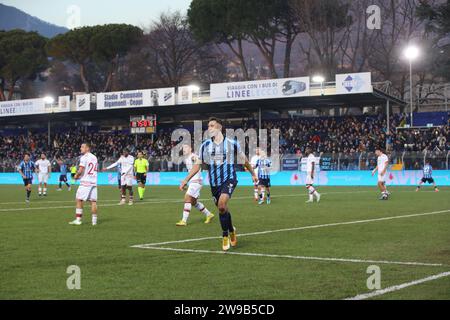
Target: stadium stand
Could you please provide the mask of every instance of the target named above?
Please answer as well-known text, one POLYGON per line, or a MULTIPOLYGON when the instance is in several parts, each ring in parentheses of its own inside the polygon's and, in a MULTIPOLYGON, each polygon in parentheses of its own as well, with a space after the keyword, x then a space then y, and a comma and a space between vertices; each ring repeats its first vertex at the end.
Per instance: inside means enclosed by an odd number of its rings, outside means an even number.
MULTIPOLYGON (((318 154, 328 154, 334 159, 341 159, 336 170, 354 170, 361 169, 359 162, 361 153, 372 152, 377 145, 387 145, 390 152, 398 154, 393 159, 394 163, 405 162, 407 168, 420 168, 424 151, 445 159, 445 155, 450 149, 450 134, 447 115, 447 124, 439 127, 427 128, 397 129, 406 120, 401 114, 391 116, 390 132, 386 132, 386 119, 382 116, 358 116, 301 118, 263 121, 263 129, 283 129, 280 139, 280 154, 285 155, 296 155, 300 157, 307 146, 312 147, 318 154), (405 158, 404 151, 409 152, 405 158)), ((128 148, 132 154, 142 149, 150 160, 152 171, 165 171, 180 170, 180 167, 174 167, 169 159, 171 148, 175 143, 171 142, 171 132, 175 128, 167 125, 158 130, 154 138, 147 136, 139 136, 137 145, 136 137, 120 131, 103 132, 99 128, 81 129, 55 130, 51 137, 49 146, 47 133, 43 130, 28 132, 24 129, 4 131, 0 140, 0 164, 2 171, 13 171, 22 158, 25 151, 31 152, 33 158, 37 158, 41 152, 46 153, 48 158, 54 161, 60 157, 70 161, 77 159, 79 145, 84 141, 90 141, 97 155, 102 163, 110 162, 118 157, 123 149, 128 148)), ((243 121, 243 129, 257 128, 257 121, 243 121)), ((435 115, 432 119, 442 119, 445 115, 435 115)), ((430 115, 423 115, 424 121, 431 119, 430 115)), ((449 165, 444 163, 438 167, 449 165)))

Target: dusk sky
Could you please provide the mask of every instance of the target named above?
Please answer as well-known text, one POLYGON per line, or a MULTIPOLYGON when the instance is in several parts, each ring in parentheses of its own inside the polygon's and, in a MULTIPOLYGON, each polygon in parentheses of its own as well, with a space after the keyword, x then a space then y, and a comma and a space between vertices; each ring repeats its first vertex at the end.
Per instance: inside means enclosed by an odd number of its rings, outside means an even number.
POLYGON ((2 4, 13 6, 25 12, 42 20, 61 26, 70 27, 73 20, 68 12, 73 5, 79 7, 80 17, 80 26, 110 23, 127 23, 139 26, 148 26, 152 20, 156 20, 161 12, 181 10, 185 14, 190 4, 191 0, 0 0, 2 4))

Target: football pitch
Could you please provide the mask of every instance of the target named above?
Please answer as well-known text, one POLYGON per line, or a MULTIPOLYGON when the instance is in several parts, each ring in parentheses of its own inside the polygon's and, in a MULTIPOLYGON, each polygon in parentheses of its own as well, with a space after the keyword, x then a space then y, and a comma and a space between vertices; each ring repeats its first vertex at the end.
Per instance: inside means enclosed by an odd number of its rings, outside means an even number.
POLYGON ((136 202, 134 206, 118 206, 119 194, 116 187, 99 187, 99 225, 91 227, 89 210, 85 209, 83 226, 67 225, 74 217, 74 199, 76 190, 57 192, 52 185, 46 198, 38 198, 34 187, 30 205, 24 202, 25 193, 22 186, 0 186, 0 299, 297 299, 450 299, 450 188, 442 188, 438 194, 426 187, 417 193, 410 187, 392 187, 390 201, 378 201, 379 194, 375 187, 318 187, 323 196, 320 203, 306 204, 307 197, 305 187, 272 187, 272 205, 258 205, 253 202, 253 187, 238 187, 229 205, 238 234, 238 246, 227 253, 221 252, 221 231, 216 209, 211 199, 209 187, 203 187, 201 201, 217 216, 210 225, 204 224, 202 215, 193 208, 187 227, 176 227, 175 223, 181 218, 184 194, 175 187, 148 187, 145 200, 136 202), (67 267, 77 265, 81 274, 81 290, 69 290, 66 283, 68 278, 67 267), (367 272, 369 266, 379 266, 381 289, 368 288, 366 280, 374 274, 367 272))

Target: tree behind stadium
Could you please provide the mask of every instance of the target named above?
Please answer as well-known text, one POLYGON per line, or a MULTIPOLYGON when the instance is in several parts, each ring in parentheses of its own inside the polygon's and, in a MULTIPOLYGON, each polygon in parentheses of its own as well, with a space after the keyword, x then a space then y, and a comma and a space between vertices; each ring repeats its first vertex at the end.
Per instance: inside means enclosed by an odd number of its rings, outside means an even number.
POLYGON ((79 68, 80 78, 83 84, 85 93, 93 90, 101 92, 106 92, 110 90, 114 74, 117 70, 120 58, 124 56, 143 36, 143 31, 139 28, 131 25, 121 24, 108 24, 106 25, 77 28, 66 33, 55 37, 49 41, 47 48, 49 55, 58 59, 75 63, 79 68))
POLYGON ((258 48, 269 69, 272 78, 278 78, 278 73, 276 69, 274 60, 277 46, 280 42, 285 44, 285 51, 283 75, 288 78, 290 70, 290 63, 292 46, 296 37, 300 32, 298 21, 292 9, 290 0, 249 0, 245 1, 235 0, 193 0, 188 11, 188 20, 192 30, 197 39, 205 43, 225 44, 234 55, 241 70, 244 80, 252 79, 247 64, 247 57, 244 51, 245 42, 251 43, 258 48))
POLYGON ((40 72, 44 71, 48 64, 45 48, 47 39, 35 32, 28 32, 21 30, 13 30, 9 31, 0 31, 0 101, 10 100, 14 94, 16 85, 22 81, 35 79, 40 72), (5 96, 5 87, 9 91, 5 96))

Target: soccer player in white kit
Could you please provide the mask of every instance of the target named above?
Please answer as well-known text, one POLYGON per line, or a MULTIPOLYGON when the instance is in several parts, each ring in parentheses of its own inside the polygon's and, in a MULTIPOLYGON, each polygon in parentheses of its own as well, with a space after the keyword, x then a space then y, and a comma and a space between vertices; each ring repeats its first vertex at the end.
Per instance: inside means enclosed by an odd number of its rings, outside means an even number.
POLYGON ((378 170, 378 186, 382 194, 380 200, 388 200, 389 192, 387 191, 386 184, 387 171, 389 163, 389 160, 387 155, 383 153, 382 149, 378 146, 375 151, 375 153, 377 156, 377 165, 372 172, 373 177, 378 170))
MULTIPOLYGON (((251 164, 256 175, 257 176, 258 176, 258 172, 257 163, 260 158, 260 148, 256 148, 255 153, 255 155, 251 158, 250 163, 251 164)), ((254 186, 254 200, 257 201, 258 201, 260 196, 259 191, 258 183, 255 183, 254 186)))
POLYGON ((309 195, 309 199, 305 202, 308 203, 313 203, 314 201, 314 197, 316 197, 316 201, 319 202, 321 197, 321 196, 316 190, 313 185, 314 183, 315 172, 315 168, 316 162, 315 164, 316 159, 312 150, 310 147, 307 147, 305 151, 305 152, 307 156, 307 162, 306 169, 307 173, 306 180, 306 190, 307 188, 309 195))
POLYGON ((75 180, 80 180, 80 185, 78 188, 76 195, 76 219, 68 224, 75 225, 82 225, 83 207, 84 202, 88 201, 91 203, 92 223, 93 226, 97 225, 97 180, 98 164, 97 157, 90 152, 90 143, 83 143, 80 148, 82 155, 80 161, 78 170, 74 177, 75 180))
POLYGON ((41 196, 47 196, 47 183, 50 176, 51 168, 51 164, 44 153, 43 154, 42 152, 41 157, 38 161, 35 162, 36 170, 38 174, 38 195, 41 196))
MULTIPOLYGON (((182 216, 182 220, 176 223, 176 226, 186 226, 189 215, 191 210, 193 206, 203 214, 205 215, 205 224, 209 224, 214 217, 214 215, 206 208, 204 204, 198 201, 202 187, 202 177, 201 170, 196 174, 195 174, 189 182, 187 192, 185 193, 183 214, 182 216)), ((198 159, 197 155, 193 153, 190 145, 184 144, 182 148, 183 152, 184 160, 187 170, 190 171, 198 159)))
POLYGON ((126 191, 128 188, 129 194, 129 198, 128 205, 133 205, 133 187, 132 189, 133 184, 134 172, 133 173, 135 158, 131 155, 130 155, 128 150, 124 149, 121 157, 114 163, 102 171, 105 171, 117 167, 119 164, 121 168, 121 200, 118 205, 126 205, 126 191))

